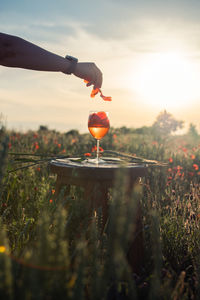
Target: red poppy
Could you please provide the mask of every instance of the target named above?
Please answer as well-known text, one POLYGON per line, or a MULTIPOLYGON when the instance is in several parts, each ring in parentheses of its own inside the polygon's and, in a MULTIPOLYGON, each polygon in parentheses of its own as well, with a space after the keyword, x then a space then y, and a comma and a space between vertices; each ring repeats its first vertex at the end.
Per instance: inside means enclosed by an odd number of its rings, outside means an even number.
POLYGON ((71 141, 72 144, 76 143, 77 141, 74 137, 71 141))
POLYGON ((84 153, 84 156, 89 157, 91 156, 91 153, 84 153))
MULTIPOLYGON (((97 146, 95 145, 96 146, 92 147, 91 151, 93 152, 97 151, 97 146)), ((99 147, 99 151, 102 152, 105 150, 101 147, 99 147)))
MULTIPOLYGON (((101 89, 97 88, 95 89, 93 89, 91 93, 91 97, 94 98, 96 94, 97 95, 99 93, 100 93, 100 97, 105 101, 112 101, 112 98, 107 96, 104 96, 102 93, 101 89)), ((88 80, 84 80, 84 81, 86 84, 90 82, 88 80)))
POLYGON ((51 199, 48 201, 51 203, 54 201, 51 199))
POLYGON ((197 164, 193 164, 193 168, 197 171, 199 168, 197 164))
POLYGON ((171 164, 173 162, 173 158, 171 157, 168 159, 171 164))
POLYGON ((109 120, 105 112, 103 111, 99 111, 101 112, 93 113, 89 116, 89 119, 88 123, 90 127, 102 127, 109 128, 110 124, 109 125, 109 120))
POLYGON ((177 169, 180 173, 181 168, 182 169, 184 168, 182 167, 179 165, 178 164, 177 169))
POLYGON ((93 89, 91 93, 91 98, 94 98, 96 94, 97 95, 99 91, 98 87, 97 89, 93 89))
POLYGON ((39 148, 38 142, 35 142, 34 144, 35 150, 38 150, 39 148))
POLYGON ((195 159, 195 155, 193 154, 191 154, 191 159, 195 159))

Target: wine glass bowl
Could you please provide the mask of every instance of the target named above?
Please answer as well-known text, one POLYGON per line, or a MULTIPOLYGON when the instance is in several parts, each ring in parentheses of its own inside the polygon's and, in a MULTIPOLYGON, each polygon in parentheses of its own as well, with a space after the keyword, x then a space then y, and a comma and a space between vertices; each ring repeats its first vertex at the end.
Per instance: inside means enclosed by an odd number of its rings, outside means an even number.
POLYGON ((100 162, 99 157, 99 141, 108 133, 110 126, 109 118, 108 117, 108 113, 103 111, 93 111, 91 112, 90 112, 88 120, 88 127, 89 131, 93 137, 97 140, 97 158, 94 160, 92 160, 96 163, 98 163, 100 162))

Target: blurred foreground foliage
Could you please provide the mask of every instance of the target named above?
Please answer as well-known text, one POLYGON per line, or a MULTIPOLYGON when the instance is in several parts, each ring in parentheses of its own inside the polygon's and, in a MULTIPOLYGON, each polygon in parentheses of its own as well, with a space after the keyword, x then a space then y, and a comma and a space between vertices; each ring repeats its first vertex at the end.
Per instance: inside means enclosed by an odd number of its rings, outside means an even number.
POLYGON ((81 134, 75 130, 65 133, 50 130, 43 125, 37 132, 29 131, 25 133, 9 131, 2 127, 0 133, 0 295, 2 299, 110 299, 199 299, 200 295, 200 190, 200 137, 192 124, 187 135, 173 136, 169 132, 163 136, 155 126, 136 129, 126 128, 112 128, 101 143, 103 149, 111 150, 169 163, 165 168, 150 168, 146 177, 142 182, 142 191, 138 194, 133 192, 129 206, 125 205, 124 178, 121 173, 116 180, 116 187, 109 192, 109 218, 106 229, 102 235, 101 220, 101 210, 89 215, 81 187, 74 187, 66 198, 64 188, 58 197, 54 197, 55 191, 55 176, 49 173, 48 164, 40 162, 32 167, 10 172, 13 168, 19 168, 20 162, 15 161, 10 153, 32 153, 43 157, 61 155, 72 156, 91 152, 95 142, 89 134, 81 134), (134 204, 138 196, 142 206, 143 216, 145 252, 141 269, 137 274, 132 272, 126 258, 128 244, 129 226, 135 217, 134 204))

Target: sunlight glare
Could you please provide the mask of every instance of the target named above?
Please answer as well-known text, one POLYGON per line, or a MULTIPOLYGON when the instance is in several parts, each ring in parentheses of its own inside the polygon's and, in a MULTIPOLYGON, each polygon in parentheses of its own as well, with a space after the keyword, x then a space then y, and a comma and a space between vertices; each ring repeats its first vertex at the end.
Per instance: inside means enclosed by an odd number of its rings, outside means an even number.
POLYGON ((180 53, 160 53, 148 55, 141 63, 138 67, 137 74, 133 75, 132 87, 142 98, 145 101, 151 102, 152 105, 162 108, 167 108, 180 107, 188 105, 200 95, 199 80, 199 76, 197 70, 192 62, 189 61, 186 56, 185 56, 180 53))

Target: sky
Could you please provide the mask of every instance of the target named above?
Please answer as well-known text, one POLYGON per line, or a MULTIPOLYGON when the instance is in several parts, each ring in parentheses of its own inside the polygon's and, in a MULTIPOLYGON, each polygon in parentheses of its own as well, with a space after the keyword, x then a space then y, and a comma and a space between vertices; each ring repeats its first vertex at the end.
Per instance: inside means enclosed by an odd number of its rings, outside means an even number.
POLYGON ((83 81, 73 75, 69 76, 62 73, 42 72, 11 68, 0 66, 0 113, 5 121, 7 128, 20 130, 37 129, 41 125, 64 132, 74 128, 82 132, 87 132, 87 123, 89 112, 93 110, 103 110, 109 112, 110 124, 114 127, 132 127, 151 126, 160 112, 166 110, 178 120, 184 120, 186 129, 192 122, 200 132, 200 29, 200 0, 170 0, 166 1, 150 0, 103 0, 99 1, 37 0, 33 1, 27 0, 0 0, 0 32, 16 35, 61 56, 72 55, 84 62, 94 62, 103 71, 103 82, 102 91, 107 96, 112 96, 112 102, 105 102, 97 95, 94 99, 90 98, 91 87, 86 87, 83 81))

